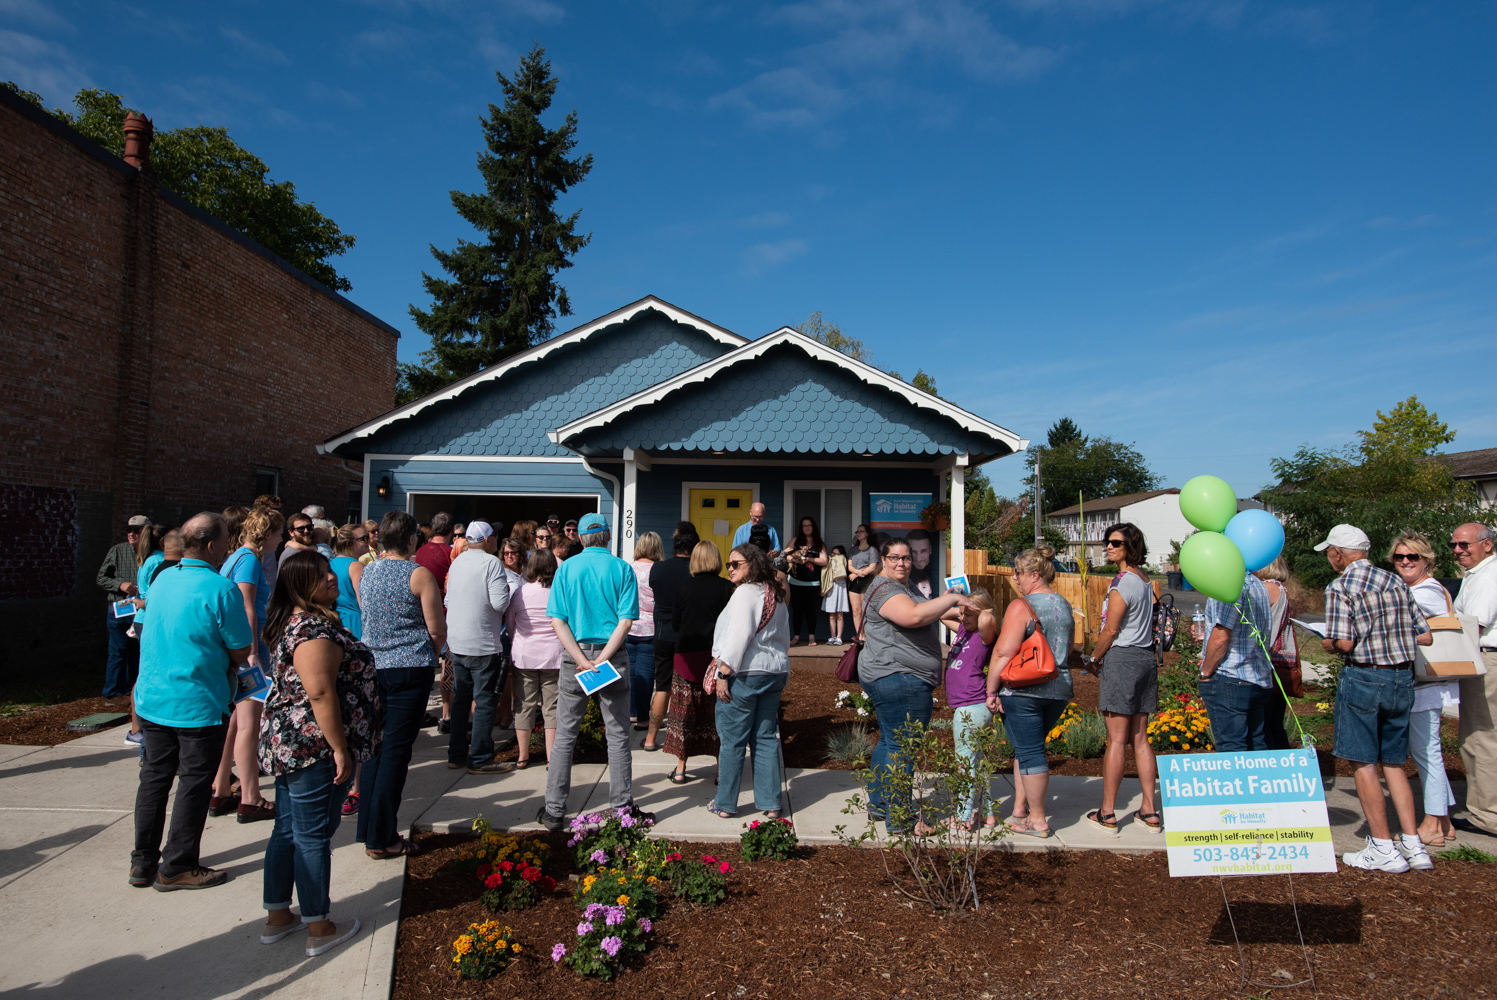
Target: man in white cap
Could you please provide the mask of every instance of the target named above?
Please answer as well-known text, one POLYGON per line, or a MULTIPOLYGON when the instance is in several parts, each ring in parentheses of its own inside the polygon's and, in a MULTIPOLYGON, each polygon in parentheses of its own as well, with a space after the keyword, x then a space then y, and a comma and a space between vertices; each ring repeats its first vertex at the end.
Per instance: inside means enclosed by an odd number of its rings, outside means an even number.
POLYGON ((139 659, 139 642, 130 633, 133 615, 117 616, 114 609, 119 602, 139 594, 137 579, 138 567, 137 546, 143 532, 149 530, 152 522, 146 515, 137 515, 130 517, 125 528, 125 540, 113 546, 107 554, 97 574, 97 584, 105 591, 110 603, 106 610, 106 626, 108 640, 105 683, 102 693, 108 706, 117 698, 129 697, 137 678, 139 659))
POLYGON ((495 774, 513 770, 514 764, 495 762, 496 746, 492 735, 502 663, 500 633, 510 596, 503 565, 495 555, 499 539, 491 523, 476 519, 466 526, 467 545, 448 570, 446 583, 447 643, 453 664, 454 688, 448 754, 448 768, 466 768, 469 774, 495 774), (471 740, 467 726, 470 701, 474 706, 471 740))
POLYGON ((1369 537, 1355 526, 1340 523, 1315 550, 1322 551, 1340 576, 1326 587, 1326 627, 1323 650, 1340 654, 1346 662, 1339 676, 1335 704, 1334 755, 1353 764, 1357 792, 1371 833, 1362 851, 1343 854, 1343 862, 1352 867, 1398 873, 1434 867, 1417 833, 1414 796, 1403 766, 1408 756, 1410 714, 1413 704, 1413 673, 1416 645, 1431 644, 1429 629, 1406 584, 1396 575, 1373 565, 1368 559, 1369 537), (1377 770, 1377 763, 1384 763, 1384 776, 1403 834, 1395 846, 1387 820, 1387 808, 1377 770))
POLYGON ((1450 544, 1455 559, 1465 570, 1453 611, 1474 616, 1479 624, 1481 653, 1488 670, 1486 677, 1462 678, 1459 736, 1462 759, 1467 773, 1466 817, 1453 818, 1452 823, 1460 831, 1497 836, 1497 731, 1493 721, 1497 711, 1497 558, 1494 554, 1494 533, 1488 525, 1467 522, 1454 530, 1450 544))
POLYGON ((548 600, 547 613, 563 649, 558 680, 557 730, 550 762, 545 798, 536 821, 555 833, 563 828, 570 787, 573 753, 589 697, 578 682, 578 674, 595 671, 609 661, 620 676, 597 692, 605 729, 609 766, 610 808, 630 810, 637 817, 654 818, 635 809, 632 793, 632 761, 629 732, 630 680, 627 658, 621 655, 630 626, 639 616, 637 581, 632 565, 608 552, 610 533, 606 519, 596 513, 584 515, 577 525, 583 552, 558 566, 548 600))

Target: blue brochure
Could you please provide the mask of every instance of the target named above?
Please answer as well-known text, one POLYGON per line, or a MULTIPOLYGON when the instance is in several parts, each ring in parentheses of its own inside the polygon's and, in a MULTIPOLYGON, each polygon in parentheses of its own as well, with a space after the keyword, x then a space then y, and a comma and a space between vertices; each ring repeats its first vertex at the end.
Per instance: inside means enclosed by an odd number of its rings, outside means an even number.
POLYGON ((113 618, 121 618, 132 617, 137 613, 132 599, 127 599, 129 598, 112 603, 113 618))
POLYGON ((237 704, 247 699, 253 699, 263 703, 268 695, 271 684, 262 667, 245 662, 237 671, 237 688, 234 695, 234 702, 237 704))
POLYGON ((619 680, 621 676, 617 668, 610 662, 604 661, 595 671, 578 671, 576 675, 578 683, 587 695, 591 696, 603 688, 619 680))

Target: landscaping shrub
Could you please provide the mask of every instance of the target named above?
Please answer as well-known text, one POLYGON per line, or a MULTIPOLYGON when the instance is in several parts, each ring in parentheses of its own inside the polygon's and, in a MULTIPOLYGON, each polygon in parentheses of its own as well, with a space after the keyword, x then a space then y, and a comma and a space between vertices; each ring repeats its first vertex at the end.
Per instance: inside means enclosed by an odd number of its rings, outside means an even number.
POLYGON ((699 862, 687 860, 678 851, 668 859, 665 876, 669 883, 675 896, 697 906, 708 907, 715 906, 726 898, 727 876, 732 870, 731 864, 709 855, 704 855, 699 862))
POLYGON ((489 870, 487 865, 479 867, 477 874, 482 878, 485 889, 480 898, 481 903, 492 912, 528 909, 537 904, 544 893, 552 891, 556 888, 556 881, 542 872, 541 868, 522 862, 503 861, 489 870))
POLYGON ((1069 755, 1081 759, 1088 759, 1103 756, 1107 745, 1107 734, 1105 722, 1099 713, 1089 711, 1080 713, 1065 723, 1061 738, 1069 755))
POLYGON ((1497 863, 1497 856, 1470 845, 1462 845, 1455 848, 1436 853, 1434 857, 1447 861, 1461 861, 1479 863, 1497 863))
POLYGON ((490 823, 480 814, 472 824, 473 831, 478 834, 478 840, 472 847, 459 851, 453 864, 471 873, 480 881, 487 879, 495 867, 506 862, 543 869, 548 859, 549 846, 538 838, 523 838, 493 830, 490 823))
POLYGON ((843 689, 838 695, 834 703, 834 708, 854 710, 860 718, 872 718, 875 714, 874 704, 870 696, 861 691, 855 692, 843 689))
POLYGON ((942 718, 933 718, 930 723, 930 728, 934 731, 953 731, 954 727, 953 720, 942 718))
POLYGON ((775 819, 755 820, 746 825, 741 836, 741 856, 743 861, 748 862, 759 860, 787 860, 793 856, 798 846, 798 838, 790 819, 781 817, 775 819))
POLYGON ((628 904, 613 904, 591 903, 585 907, 582 919, 576 927, 576 938, 570 950, 561 942, 553 945, 552 958, 555 963, 564 960, 579 974, 595 976, 607 980, 619 974, 632 958, 643 953, 648 945, 647 935, 653 931, 652 918, 636 915, 628 904))
POLYGON ((1065 735, 1067 728, 1071 722, 1080 719, 1081 713, 1076 703, 1072 702, 1068 705, 1047 735, 1046 740, 1046 754, 1051 755, 1064 756, 1070 754, 1066 742, 1065 735))
POLYGON ((453 942, 451 964, 461 977, 476 980, 486 979, 504 970, 517 954, 522 951, 522 946, 513 940, 511 928, 492 920, 470 925, 465 933, 453 942))
POLYGON ((578 868, 585 871, 602 869, 616 866, 647 841, 647 834, 654 821, 638 817, 630 807, 623 807, 616 810, 581 814, 574 818, 569 826, 572 834, 567 846, 576 848, 575 862, 578 868))
POLYGON ((1150 746, 1158 753, 1175 753, 1193 751, 1210 751, 1214 749, 1210 734, 1208 714, 1198 698, 1178 695, 1170 706, 1157 713, 1151 718, 1146 731, 1150 746))
POLYGON ((869 757, 868 741, 870 733, 869 727, 860 722, 834 726, 828 731, 825 759, 830 762, 847 764, 856 766, 865 763, 869 757))

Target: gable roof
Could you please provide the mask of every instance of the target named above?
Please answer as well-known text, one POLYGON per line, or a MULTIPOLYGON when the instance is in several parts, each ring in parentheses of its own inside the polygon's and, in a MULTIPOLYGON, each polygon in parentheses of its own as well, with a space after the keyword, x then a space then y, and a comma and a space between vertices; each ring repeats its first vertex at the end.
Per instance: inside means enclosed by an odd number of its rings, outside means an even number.
POLYGON ((677 392, 703 383, 733 367, 757 361, 776 348, 787 346, 800 351, 814 359, 834 365, 866 383, 892 392, 916 407, 933 412, 950 420, 966 431, 995 440, 1011 453, 1024 450, 1029 442, 1013 432, 917 388, 881 370, 826 346, 790 327, 782 328, 727 353, 561 426, 548 435, 554 443, 563 444, 589 432, 597 430, 636 410, 662 401, 677 392))
POLYGON ((652 295, 648 296, 550 339, 430 394, 348 430, 318 445, 317 452, 327 454, 353 441, 369 436, 394 423, 419 414, 433 405, 456 397, 474 386, 496 380, 524 365, 539 361, 558 350, 583 341, 602 329, 626 322, 644 312, 653 310, 673 321, 697 330, 718 342, 734 348, 750 343, 747 339, 652 295))
POLYGON ((1450 469, 1453 475, 1459 479, 1497 477, 1497 447, 1470 451, 1444 454, 1441 459, 1450 469))
MULTIPOLYGON (((1113 511, 1166 494, 1178 495, 1181 491, 1177 488, 1139 492, 1085 502, 1086 507, 1095 511, 1113 511)), ((1082 505, 1072 505, 1065 508, 1046 513, 1046 518, 1080 513, 1082 505)))

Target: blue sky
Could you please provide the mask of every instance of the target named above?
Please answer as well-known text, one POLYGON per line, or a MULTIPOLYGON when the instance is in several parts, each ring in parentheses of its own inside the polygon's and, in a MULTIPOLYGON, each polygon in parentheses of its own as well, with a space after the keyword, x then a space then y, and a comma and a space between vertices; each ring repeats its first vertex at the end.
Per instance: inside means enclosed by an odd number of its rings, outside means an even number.
MULTIPOLYGON (((1063 414, 1089 432, 1134 442, 1170 486, 1210 471, 1248 495, 1269 481, 1269 459, 1305 444, 1337 447, 1412 392, 1459 431, 1454 450, 1497 446, 1497 254, 1493 250, 1497 6, 1484 3, 1264 3, 1247 0, 810 0, 800 4, 399 0, 365 2, 173 4, 0 0, 0 75, 63 105, 82 85, 115 90, 163 127, 219 123, 359 240, 337 267, 353 281, 352 299, 403 330, 400 358, 412 361, 427 344, 406 315, 437 247, 467 235, 446 192, 477 189, 478 119, 533 39, 545 45, 561 82, 556 118, 575 107, 594 172, 567 200, 594 238, 564 277, 575 311, 562 330, 651 292, 751 337, 821 312, 867 343, 881 367, 934 374, 943 396, 1036 440, 1063 414)), ((1023 460, 1011 457, 988 467, 999 492, 1017 492, 1023 460)))

